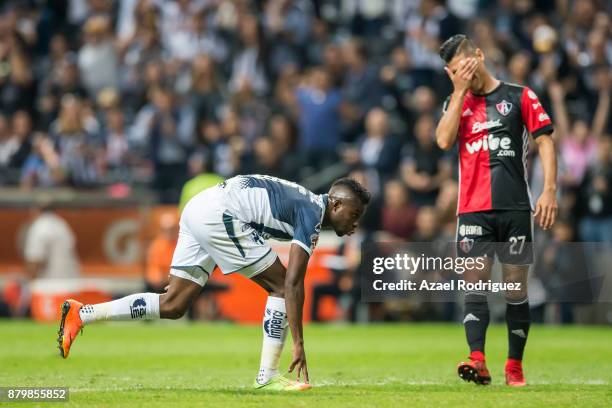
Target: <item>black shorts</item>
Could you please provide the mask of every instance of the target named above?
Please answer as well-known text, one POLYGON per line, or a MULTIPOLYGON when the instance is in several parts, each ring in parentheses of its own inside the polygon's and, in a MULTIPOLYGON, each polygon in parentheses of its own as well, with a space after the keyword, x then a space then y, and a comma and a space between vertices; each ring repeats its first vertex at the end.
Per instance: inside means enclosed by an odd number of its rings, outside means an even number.
POLYGON ((469 257, 485 256, 493 257, 496 253, 500 263, 515 265, 527 265, 533 263, 533 218, 530 210, 492 210, 488 211, 459 214, 458 219, 456 240, 457 244, 457 255, 461 257, 469 257))

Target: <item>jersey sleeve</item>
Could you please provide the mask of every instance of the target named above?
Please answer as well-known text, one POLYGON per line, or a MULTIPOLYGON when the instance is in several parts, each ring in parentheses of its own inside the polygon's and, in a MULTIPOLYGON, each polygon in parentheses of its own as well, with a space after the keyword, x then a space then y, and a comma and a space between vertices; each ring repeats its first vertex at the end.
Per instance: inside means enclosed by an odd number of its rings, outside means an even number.
POLYGON ((305 206, 296 210, 294 230, 294 234, 292 242, 300 246, 310 255, 311 255, 318 241, 321 228, 321 216, 320 212, 321 210, 318 206, 308 207, 305 206))
POLYGON ((522 118, 527 130, 531 133, 534 138, 544 134, 550 134, 553 130, 553 126, 550 118, 542 106, 536 94, 529 87, 524 87, 521 96, 521 106, 522 118))

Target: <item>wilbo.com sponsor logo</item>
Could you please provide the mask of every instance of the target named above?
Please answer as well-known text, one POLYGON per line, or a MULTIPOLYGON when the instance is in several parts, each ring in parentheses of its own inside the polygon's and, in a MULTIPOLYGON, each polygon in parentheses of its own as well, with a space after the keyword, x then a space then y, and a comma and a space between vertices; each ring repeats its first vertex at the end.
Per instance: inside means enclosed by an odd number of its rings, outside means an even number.
POLYGON ((491 134, 487 134, 471 142, 465 142, 466 149, 470 154, 474 154, 480 151, 488 151, 497 152, 497 156, 504 156, 513 157, 516 155, 515 151, 511 149, 511 139, 505 136, 501 138, 495 136, 491 134))

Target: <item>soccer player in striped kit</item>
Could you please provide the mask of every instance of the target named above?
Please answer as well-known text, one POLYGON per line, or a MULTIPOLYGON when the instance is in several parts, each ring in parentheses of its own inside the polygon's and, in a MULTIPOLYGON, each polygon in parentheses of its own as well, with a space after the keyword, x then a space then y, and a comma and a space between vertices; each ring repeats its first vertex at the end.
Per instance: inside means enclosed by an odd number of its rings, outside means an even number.
MULTIPOLYGON (((511 386, 526 386, 522 365, 523 354, 529 331, 530 318, 526 284, 529 266, 533 261, 533 217, 545 231, 554 224, 557 213, 556 188, 557 167, 551 120, 533 91, 527 87, 503 82, 494 77, 486 67, 484 54, 467 36, 460 34, 447 39, 440 48, 440 55, 446 64, 444 68, 453 84, 454 90, 444 104, 443 113, 436 130, 437 143, 443 149, 451 149, 457 142, 459 157, 459 183, 457 245, 458 256, 487 256, 487 267, 482 270, 465 272, 464 279, 474 281, 489 279, 492 262, 496 254, 501 263, 504 282, 520 282, 521 290, 505 292, 509 350, 505 370, 506 383, 511 386), (526 157, 529 145, 529 134, 535 140, 543 167, 545 180, 543 192, 533 206, 527 179, 526 157)), ((487 295, 483 292, 467 292, 465 296, 465 313, 463 322, 470 351, 469 361, 459 363, 458 374, 462 379, 484 385, 489 384, 492 379, 485 363, 485 339, 489 318, 487 295)))

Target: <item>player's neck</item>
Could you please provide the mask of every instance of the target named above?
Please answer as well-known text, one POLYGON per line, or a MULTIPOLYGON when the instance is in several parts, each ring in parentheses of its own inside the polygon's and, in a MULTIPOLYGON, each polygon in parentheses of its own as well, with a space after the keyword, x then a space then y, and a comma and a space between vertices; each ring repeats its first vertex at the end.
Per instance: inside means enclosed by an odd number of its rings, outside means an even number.
POLYGON ((483 81, 482 86, 478 89, 471 89, 472 93, 476 95, 487 95, 493 91, 499 86, 501 81, 496 78, 487 71, 483 76, 483 81))

